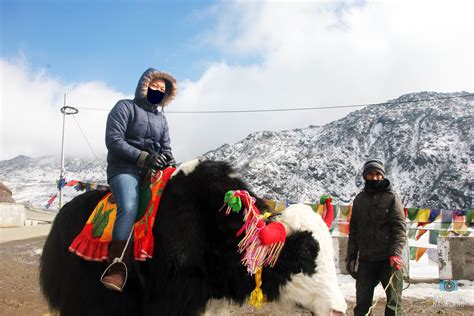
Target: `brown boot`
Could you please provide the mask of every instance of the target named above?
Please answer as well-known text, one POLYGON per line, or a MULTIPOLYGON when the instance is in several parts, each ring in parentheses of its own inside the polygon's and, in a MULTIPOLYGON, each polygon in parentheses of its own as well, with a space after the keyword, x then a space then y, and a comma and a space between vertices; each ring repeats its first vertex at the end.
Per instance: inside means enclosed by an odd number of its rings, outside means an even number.
POLYGON ((109 245, 108 254, 108 263, 109 265, 102 275, 101 280, 105 287, 112 290, 121 291, 125 285, 128 276, 128 272, 130 269, 131 263, 132 247, 131 242, 123 252, 127 242, 126 240, 112 240, 109 245), (121 259, 121 257, 124 251, 123 258, 121 259))

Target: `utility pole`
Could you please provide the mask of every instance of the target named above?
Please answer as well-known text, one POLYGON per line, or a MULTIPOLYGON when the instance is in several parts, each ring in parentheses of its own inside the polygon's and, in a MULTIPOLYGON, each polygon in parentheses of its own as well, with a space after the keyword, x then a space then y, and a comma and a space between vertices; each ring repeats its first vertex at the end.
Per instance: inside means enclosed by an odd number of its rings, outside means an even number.
POLYGON ((78 109, 70 106, 66 106, 66 92, 64 95, 64 104, 62 108, 60 110, 62 114, 63 112, 63 121, 62 136, 61 157, 61 165, 59 181, 59 208, 62 208, 63 187, 62 183, 64 180, 64 163, 65 149, 64 145, 65 135, 65 129, 66 115, 73 115, 78 113, 78 109))

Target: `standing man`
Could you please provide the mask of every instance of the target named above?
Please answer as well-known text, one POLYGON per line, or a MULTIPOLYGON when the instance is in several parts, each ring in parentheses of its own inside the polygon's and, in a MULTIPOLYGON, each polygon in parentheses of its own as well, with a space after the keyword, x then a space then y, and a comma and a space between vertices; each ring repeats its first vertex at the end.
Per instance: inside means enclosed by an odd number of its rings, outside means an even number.
POLYGON ((402 304, 401 297, 403 285, 402 270, 402 251, 406 242, 406 227, 403 206, 399 197, 391 188, 390 181, 385 178, 385 169, 381 160, 373 159, 366 162, 363 167, 363 177, 365 181, 365 187, 356 197, 353 204, 347 253, 346 269, 356 280, 356 305, 354 309, 354 315, 363 315, 367 314, 372 304, 374 289, 379 282, 386 288, 387 304, 385 310, 385 315, 402 315, 402 304), (356 270, 357 260, 359 269, 356 270))

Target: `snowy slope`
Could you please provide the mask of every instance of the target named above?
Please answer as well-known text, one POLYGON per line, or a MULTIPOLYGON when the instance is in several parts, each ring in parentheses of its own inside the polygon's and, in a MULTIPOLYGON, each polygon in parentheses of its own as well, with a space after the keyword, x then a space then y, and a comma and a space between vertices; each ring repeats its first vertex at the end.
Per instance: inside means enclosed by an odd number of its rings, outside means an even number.
MULTIPOLYGON (((12 190, 14 200, 19 203, 23 203, 37 207, 44 207, 50 196, 57 193, 56 182, 59 178, 60 162, 59 157, 52 157, 50 156, 35 158, 24 156, 18 156, 13 159, 9 160, 0 161, 0 179, 12 190)), ((67 181, 72 180, 77 180, 102 184, 106 184, 105 161, 101 162, 94 160, 79 158, 65 159, 65 177, 67 181)), ((72 187, 64 188, 64 201, 66 202, 79 193, 72 187)), ((58 208, 58 201, 57 199, 50 209, 54 210, 58 208)))
POLYGON ((294 202, 314 201, 327 192, 342 202, 348 202, 352 200, 362 184, 360 169, 366 159, 376 157, 385 161, 389 177, 407 206, 442 208, 469 208, 472 179, 472 161, 469 155, 472 136, 474 97, 456 97, 467 93, 455 93, 449 94, 424 92, 404 95, 393 101, 402 102, 384 105, 373 105, 351 113, 344 118, 322 126, 278 132, 265 131, 252 134, 238 143, 225 145, 204 155, 208 158, 226 160, 238 165, 244 178, 251 183, 257 193, 279 200, 288 200, 294 202), (446 99, 433 101, 419 101, 436 98, 446 99))

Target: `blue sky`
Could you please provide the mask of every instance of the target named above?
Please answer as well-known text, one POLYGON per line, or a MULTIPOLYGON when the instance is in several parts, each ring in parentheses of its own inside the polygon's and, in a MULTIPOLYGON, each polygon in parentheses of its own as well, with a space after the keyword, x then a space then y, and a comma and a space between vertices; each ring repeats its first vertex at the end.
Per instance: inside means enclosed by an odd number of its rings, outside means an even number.
POLYGON ((151 65, 172 71, 178 80, 187 79, 197 79, 205 69, 205 60, 219 59, 219 52, 211 49, 199 40, 199 34, 209 28, 212 22, 205 11, 212 6, 212 1, 91 1, 18 1, 2 1, 2 57, 12 58, 20 54, 25 54, 33 68, 43 67, 63 80, 74 82, 79 81, 104 80, 112 87, 121 91, 132 92, 137 80, 137 74, 151 65))
POLYGON ((303 108, 384 102, 408 93, 423 91, 447 92, 464 91, 473 92, 474 54, 473 49, 474 23, 470 13, 474 11, 474 2, 466 0, 436 1, 427 0, 345 1, 256 1, 234 0, 210 1, 44 1, 0 0, 1 9, 0 104, 0 160, 9 159, 21 154, 33 156, 56 155, 60 152, 62 119, 59 110, 66 92, 68 105, 80 107, 79 115, 67 118, 66 155, 82 155, 93 158, 88 142, 100 156, 106 153, 104 139, 106 115, 118 100, 132 97, 139 77, 146 68, 153 67, 172 73, 178 80, 178 96, 169 107, 167 117, 169 123, 173 150, 178 161, 187 160, 227 143, 237 142, 251 133, 264 130, 278 131, 325 124, 343 117, 356 108, 306 111, 235 114, 178 114, 173 111, 303 108))

